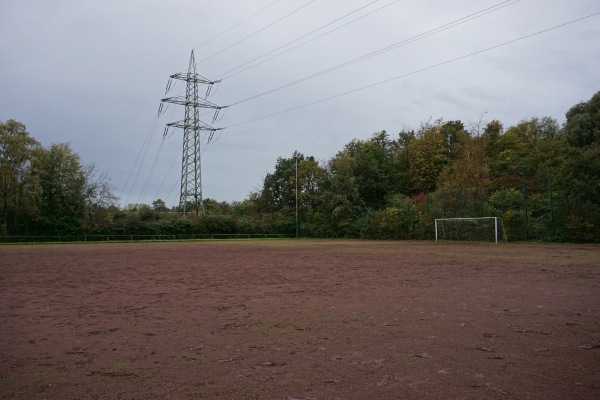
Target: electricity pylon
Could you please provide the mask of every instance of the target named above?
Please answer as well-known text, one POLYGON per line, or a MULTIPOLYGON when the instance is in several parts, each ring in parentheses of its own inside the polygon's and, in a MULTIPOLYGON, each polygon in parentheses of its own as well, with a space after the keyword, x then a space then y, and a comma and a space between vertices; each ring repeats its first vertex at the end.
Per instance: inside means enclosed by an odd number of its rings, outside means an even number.
POLYGON ((169 127, 184 129, 183 140, 181 186, 179 208, 184 215, 189 208, 195 208, 197 214, 203 210, 203 206, 201 170, 201 142, 200 131, 210 131, 209 142, 214 132, 222 128, 214 128, 200 120, 200 109, 216 109, 213 121, 217 118, 217 111, 225 107, 215 105, 206 99, 212 86, 221 81, 211 81, 197 74, 194 53, 192 49, 187 72, 178 73, 171 75, 166 92, 170 90, 173 79, 181 80, 186 82, 186 95, 161 99, 160 115, 162 108, 162 103, 171 103, 185 106, 185 115, 184 120, 175 122, 167 123, 163 137, 166 137, 169 127), (209 85, 205 97, 200 98, 198 88, 199 84, 209 85))

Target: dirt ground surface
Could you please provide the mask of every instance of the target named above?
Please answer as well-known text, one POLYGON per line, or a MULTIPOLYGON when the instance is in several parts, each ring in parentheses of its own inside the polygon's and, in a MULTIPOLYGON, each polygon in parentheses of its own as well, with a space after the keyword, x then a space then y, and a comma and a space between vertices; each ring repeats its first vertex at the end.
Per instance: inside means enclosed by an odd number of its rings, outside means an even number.
POLYGON ((600 399, 600 247, 551 245, 346 241, 267 240, 163 243, 0 246, 0 398, 9 399, 363 399, 600 399))

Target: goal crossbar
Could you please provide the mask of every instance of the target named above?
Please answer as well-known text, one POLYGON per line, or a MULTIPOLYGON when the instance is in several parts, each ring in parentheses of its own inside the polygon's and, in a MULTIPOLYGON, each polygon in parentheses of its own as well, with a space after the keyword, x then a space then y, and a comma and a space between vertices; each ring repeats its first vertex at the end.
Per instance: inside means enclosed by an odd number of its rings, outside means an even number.
MULTIPOLYGON (((459 224, 468 225, 467 221, 472 221, 475 223, 478 221, 486 220, 494 224, 489 229, 493 229, 493 240, 496 244, 500 241, 506 242, 506 237, 502 218, 498 217, 473 217, 471 218, 461 217, 459 218, 441 218, 435 219, 435 234, 436 242, 443 240, 447 240, 447 231, 446 222, 459 224)), ((478 236, 478 240, 482 240, 484 239, 478 236)), ((469 226, 463 229, 469 230, 469 226)), ((465 240, 460 238, 456 240, 465 240)), ((474 232, 476 235, 478 232, 474 232)))

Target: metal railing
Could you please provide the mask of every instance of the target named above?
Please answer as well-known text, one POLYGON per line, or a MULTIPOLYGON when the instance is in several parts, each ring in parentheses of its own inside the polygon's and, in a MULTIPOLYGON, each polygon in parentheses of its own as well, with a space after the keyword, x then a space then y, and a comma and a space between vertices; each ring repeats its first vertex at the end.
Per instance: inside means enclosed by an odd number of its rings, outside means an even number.
POLYGON ((142 235, 126 235, 122 234, 106 235, 91 235, 54 235, 32 236, 14 236, 10 235, 4 236, 0 236, 0 243, 48 243, 97 242, 123 242, 146 241, 173 241, 196 240, 221 240, 244 239, 275 239, 292 238, 296 235, 284 234, 164 234, 142 235))

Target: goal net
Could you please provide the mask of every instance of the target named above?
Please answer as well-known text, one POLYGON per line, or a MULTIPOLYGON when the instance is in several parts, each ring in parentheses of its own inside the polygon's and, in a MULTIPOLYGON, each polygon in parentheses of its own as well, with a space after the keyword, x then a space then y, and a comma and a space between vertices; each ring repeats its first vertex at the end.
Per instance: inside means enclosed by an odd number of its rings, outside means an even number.
POLYGON ((478 218, 447 218, 435 219, 435 231, 436 241, 446 241, 450 240, 459 241, 486 241, 498 243, 507 241, 502 218, 496 217, 480 217, 478 218))

